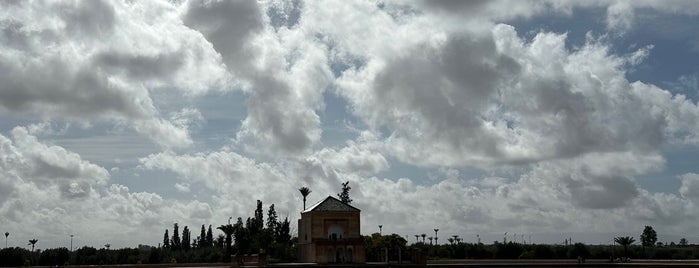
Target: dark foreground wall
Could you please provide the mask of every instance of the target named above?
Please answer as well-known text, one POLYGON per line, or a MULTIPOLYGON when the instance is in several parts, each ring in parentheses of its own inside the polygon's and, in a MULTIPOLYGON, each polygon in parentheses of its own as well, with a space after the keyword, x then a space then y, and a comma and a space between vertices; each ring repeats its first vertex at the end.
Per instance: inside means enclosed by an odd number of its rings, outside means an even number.
MULTIPOLYGON (((578 264, 577 260, 566 259, 558 260, 492 260, 459 260, 429 261, 426 266, 414 265, 409 264, 381 263, 352 264, 332 265, 323 265, 307 263, 294 263, 270 264, 266 267, 283 268, 295 268, 308 267, 312 268, 323 267, 348 268, 382 268, 387 267, 403 268, 424 267, 433 268, 484 267, 488 268, 509 267, 613 267, 617 268, 636 267, 677 267, 681 268, 686 267, 699 268, 699 261, 669 260, 635 260, 625 263, 610 263, 609 260, 598 259, 588 260, 582 264, 578 264)), ((196 264, 171 264, 141 265, 120 265, 88 266, 61 266, 64 268, 164 268, 170 267, 207 268, 216 268, 231 267, 231 264, 221 263, 200 263, 196 264)), ((41 268, 48 268, 50 267, 34 266, 41 268)))
POLYGON ((612 262, 606 259, 597 259, 587 260, 583 263, 578 263, 578 261, 569 259, 550 260, 545 260, 460 260, 438 261, 432 261, 428 263, 428 267, 435 268, 447 267, 451 268, 462 267, 547 267, 693 267, 695 268, 699 267, 699 261, 653 260, 633 260, 624 263, 612 262))

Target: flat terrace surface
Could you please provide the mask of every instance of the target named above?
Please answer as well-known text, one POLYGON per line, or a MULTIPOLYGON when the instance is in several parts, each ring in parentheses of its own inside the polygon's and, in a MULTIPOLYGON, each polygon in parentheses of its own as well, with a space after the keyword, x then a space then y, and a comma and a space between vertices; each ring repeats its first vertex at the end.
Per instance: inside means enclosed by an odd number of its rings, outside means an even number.
MULTIPOLYGON (((588 259, 585 263, 579 264, 576 259, 552 259, 530 260, 516 260, 494 259, 472 260, 468 259, 466 260, 432 260, 427 262, 427 267, 433 268, 478 267, 488 267, 492 268, 499 267, 692 267, 699 268, 699 260, 634 260, 624 263, 612 263, 607 259, 588 259)), ((163 264, 121 265, 83 266, 60 266, 63 268, 88 268, 92 267, 107 268, 158 268, 177 267, 200 268, 215 268, 232 267, 227 263, 193 263, 191 264, 163 264)), ((425 267, 412 264, 382 263, 350 264, 344 264, 326 265, 311 263, 276 263, 267 266, 279 268, 287 267, 291 268, 308 267, 335 267, 339 268, 362 267, 370 267, 374 268, 387 267, 425 267)), ((50 267, 44 266, 33 266, 36 267, 50 267)), ((256 267, 254 266, 245 266, 248 267, 256 267)))
POLYGON ((611 262, 607 259, 588 259, 583 263, 579 264, 577 259, 555 259, 515 260, 493 259, 485 260, 440 260, 428 261, 427 267, 699 267, 699 261, 695 260, 632 260, 624 263, 620 262, 611 262))

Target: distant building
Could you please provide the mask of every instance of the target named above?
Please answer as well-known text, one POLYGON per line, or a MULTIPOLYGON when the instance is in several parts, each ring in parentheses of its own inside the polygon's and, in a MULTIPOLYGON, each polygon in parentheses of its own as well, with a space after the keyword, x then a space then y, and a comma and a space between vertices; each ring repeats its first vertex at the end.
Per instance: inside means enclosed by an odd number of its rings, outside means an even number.
POLYGON ((328 197, 313 205, 301 213, 301 219, 298 220, 298 237, 299 241, 298 246, 299 254, 298 259, 301 262, 314 263, 363 263, 366 261, 365 256, 365 249, 363 240, 360 234, 360 210, 350 205, 343 203, 339 200, 329 195, 328 197))

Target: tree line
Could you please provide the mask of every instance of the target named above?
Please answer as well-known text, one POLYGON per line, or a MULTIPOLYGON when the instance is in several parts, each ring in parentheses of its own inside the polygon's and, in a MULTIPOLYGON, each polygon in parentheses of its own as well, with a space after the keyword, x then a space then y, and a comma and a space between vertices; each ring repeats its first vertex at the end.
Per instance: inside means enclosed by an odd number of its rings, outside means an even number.
MULTIPOLYGON (((50 266, 59 265, 155 264, 164 263, 203 263, 230 262, 231 254, 244 254, 259 253, 261 249, 266 252, 270 262, 292 262, 296 260, 296 237, 292 238, 290 222, 287 216, 282 220, 278 217, 273 203, 268 207, 266 221, 261 201, 257 200, 253 218, 248 216, 246 220, 239 216, 234 224, 229 223, 215 227, 211 224, 201 226, 198 236, 194 237, 189 226, 184 226, 181 231, 179 223, 174 223, 171 230, 166 228, 161 242, 157 247, 146 245, 139 245, 135 248, 110 249, 111 245, 107 244, 102 248, 98 248, 87 246, 72 251, 64 247, 42 250, 33 250, 39 239, 30 239, 31 250, 18 247, 8 248, 7 246, 0 251, 0 267, 40 265, 50 266), (215 236, 215 230, 221 231, 215 236)), ((338 196, 342 202, 351 203, 349 182, 344 182, 338 196)), ((302 196, 305 210, 306 197, 312 192, 307 186, 299 189, 302 196)), ((5 232, 6 242, 10 232, 5 232)))
POLYGON ((268 208, 266 222, 264 218, 263 203, 258 199, 253 217, 248 217, 245 221, 239 216, 234 224, 228 223, 215 228, 223 233, 214 238, 212 224, 207 227, 202 224, 199 236, 193 238, 188 226, 184 226, 180 237, 178 222, 173 225, 171 237, 167 228, 163 236, 162 248, 170 254, 195 250, 204 251, 208 249, 218 249, 223 251, 210 259, 215 259, 222 255, 217 261, 229 262, 231 254, 257 254, 263 249, 272 260, 285 261, 293 261, 295 257, 295 246, 290 233, 290 222, 287 217, 280 221, 273 203, 268 208))
POLYGON ((199 233, 195 238, 187 225, 180 230, 180 224, 175 223, 171 229, 166 229, 159 247, 140 245, 136 248, 110 249, 111 245, 107 244, 102 248, 96 248, 87 246, 71 251, 65 247, 34 251, 34 246, 38 240, 34 239, 30 240, 31 250, 18 247, 0 249, 0 267, 11 267, 38 265, 46 266, 65 265, 149 264, 172 263, 205 263, 230 262, 230 254, 244 254, 257 253, 264 249, 271 262, 291 262, 296 260, 295 237, 293 240, 290 233, 290 222, 288 218, 279 219, 273 204, 268 207, 265 220, 261 201, 257 200, 254 216, 244 220, 240 216, 234 224, 228 223, 215 228, 211 225, 201 225, 199 233), (216 236, 215 231, 220 231, 216 236))
POLYGON ((531 244, 502 241, 496 241, 492 244, 474 243, 466 243, 457 235, 450 237, 445 244, 432 244, 433 239, 429 236, 429 242, 425 242, 426 234, 415 235, 415 243, 409 245, 406 239, 397 234, 383 235, 376 233, 364 237, 367 261, 398 260, 398 254, 402 254, 402 260, 409 259, 411 251, 418 250, 426 254, 431 259, 551 259, 582 258, 609 259, 615 261, 623 261, 629 259, 699 259, 699 247, 689 244, 685 238, 681 239, 678 244, 672 243, 666 244, 658 242, 657 234, 651 226, 645 226, 639 238, 640 244, 633 244, 637 241, 634 237, 626 236, 615 237, 611 245, 588 245, 581 243, 575 243, 567 239, 563 245, 537 244, 531 244))

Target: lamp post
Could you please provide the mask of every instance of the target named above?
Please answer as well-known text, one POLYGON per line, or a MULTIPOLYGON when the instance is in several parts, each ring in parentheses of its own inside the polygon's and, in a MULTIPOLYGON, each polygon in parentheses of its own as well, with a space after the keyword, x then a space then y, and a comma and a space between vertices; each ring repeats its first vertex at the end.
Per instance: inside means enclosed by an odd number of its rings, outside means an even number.
POLYGON ((436 228, 434 230, 435 234, 434 241, 435 241, 435 245, 439 244, 438 243, 437 241, 438 239, 437 234, 439 230, 440 229, 436 228))
POLYGON ((378 225, 380 231, 380 235, 382 235, 382 225, 378 225))
POLYGON ((72 250, 70 250, 72 253, 73 249, 73 239, 74 235, 72 233, 70 236, 70 249, 72 250))

